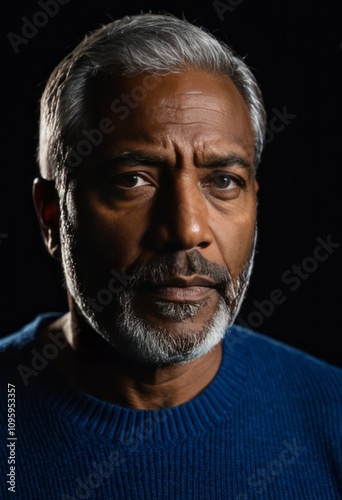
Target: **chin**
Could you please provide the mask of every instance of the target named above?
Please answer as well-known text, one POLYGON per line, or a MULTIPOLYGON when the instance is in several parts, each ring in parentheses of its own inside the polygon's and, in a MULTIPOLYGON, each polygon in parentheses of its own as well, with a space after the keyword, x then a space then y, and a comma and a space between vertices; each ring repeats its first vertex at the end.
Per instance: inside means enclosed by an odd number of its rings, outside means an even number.
POLYGON ((138 364, 148 366, 162 366, 182 363, 186 363, 207 354, 222 341, 231 323, 231 317, 224 301, 220 300, 214 312, 205 319, 203 317, 203 310, 192 316, 193 310, 186 310, 190 316, 180 321, 171 321, 164 318, 160 321, 156 317, 148 319, 137 314, 134 310, 122 311, 116 319, 104 325, 95 324, 96 330, 125 359, 138 364))

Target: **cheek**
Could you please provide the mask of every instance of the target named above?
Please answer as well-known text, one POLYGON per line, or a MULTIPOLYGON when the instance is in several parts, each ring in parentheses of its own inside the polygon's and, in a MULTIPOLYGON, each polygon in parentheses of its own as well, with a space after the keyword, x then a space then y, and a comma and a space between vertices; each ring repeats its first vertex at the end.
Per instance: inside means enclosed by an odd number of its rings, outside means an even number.
POLYGON ((221 223, 219 231, 217 233, 216 240, 224 261, 232 276, 235 277, 241 272, 241 268, 249 259, 252 253, 255 234, 255 227, 256 221, 255 214, 250 214, 233 219, 226 218, 226 220, 221 223))
POLYGON ((142 207, 137 210, 115 210, 100 202, 95 195, 90 194, 77 207, 79 241, 83 242, 79 248, 83 258, 82 259, 85 265, 89 264, 97 268, 111 269, 115 267, 118 270, 125 269, 135 263, 140 254, 141 242, 146 230, 146 223, 147 217, 146 210, 142 207))

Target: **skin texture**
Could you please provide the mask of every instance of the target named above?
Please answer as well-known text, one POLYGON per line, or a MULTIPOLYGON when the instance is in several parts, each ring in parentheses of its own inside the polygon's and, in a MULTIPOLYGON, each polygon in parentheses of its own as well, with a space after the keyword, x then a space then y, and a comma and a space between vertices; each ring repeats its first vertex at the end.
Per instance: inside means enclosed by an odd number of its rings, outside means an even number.
MULTIPOLYGON (((95 128, 103 117, 109 117, 115 128, 114 132, 104 134, 103 140, 83 162, 68 207, 82 251, 79 256, 78 273, 89 297, 95 297, 98 291, 107 287, 110 271, 114 269, 121 273, 133 266, 143 266, 156 256, 171 254, 181 257, 195 249, 207 260, 225 267, 235 281, 250 256, 253 245, 256 224, 257 186, 254 175, 254 152, 253 135, 247 107, 238 90, 227 76, 216 76, 200 71, 158 77, 151 90, 138 102, 132 98, 137 87, 143 85, 146 75, 107 80, 99 93, 92 96, 94 102, 92 120, 95 128), (118 97, 130 109, 126 117, 110 104, 118 97), (145 160, 121 159, 122 153, 134 153, 145 160), (120 154, 121 160, 113 161, 120 154)), ((71 347, 62 351, 55 363, 56 367, 67 380, 82 389, 110 402, 137 409, 152 409, 178 405, 192 399, 208 385, 218 371, 222 355, 221 343, 206 355, 186 363, 159 367, 143 366, 126 357, 95 332, 78 312, 72 297, 68 292, 70 312, 43 332, 42 340, 49 329, 62 329, 71 347), (78 326, 82 334, 76 334, 78 326)), ((199 330, 218 305, 218 294, 213 288, 200 286, 184 288, 173 286, 159 290, 165 300, 173 301, 209 299, 197 315, 184 323, 173 322, 159 314, 150 293, 135 295, 133 305, 149 324, 166 328, 170 335, 182 334, 184 329, 199 330)), ((50 183, 36 179, 33 189, 33 197, 46 246, 53 257, 61 259, 58 195, 50 183)), ((110 303, 102 313, 104 323, 108 324, 111 311, 110 303)))

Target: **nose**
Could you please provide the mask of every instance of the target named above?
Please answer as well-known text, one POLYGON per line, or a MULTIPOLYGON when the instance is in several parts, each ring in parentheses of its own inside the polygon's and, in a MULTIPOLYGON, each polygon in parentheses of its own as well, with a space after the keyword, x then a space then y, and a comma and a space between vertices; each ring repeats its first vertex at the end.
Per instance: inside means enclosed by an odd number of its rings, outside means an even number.
POLYGON ((194 249, 203 249, 209 246, 212 241, 212 233, 210 228, 209 211, 208 205, 199 185, 196 176, 184 176, 178 172, 173 180, 170 179, 167 185, 163 189, 161 188, 153 209, 151 230, 155 248, 162 250, 174 251, 194 249))

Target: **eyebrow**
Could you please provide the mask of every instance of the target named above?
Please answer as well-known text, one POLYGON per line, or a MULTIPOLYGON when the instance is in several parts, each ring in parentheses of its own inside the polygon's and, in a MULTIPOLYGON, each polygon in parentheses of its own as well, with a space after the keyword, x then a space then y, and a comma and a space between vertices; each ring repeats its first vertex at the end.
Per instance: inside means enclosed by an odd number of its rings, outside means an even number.
POLYGON ((169 163, 164 157, 154 154, 135 152, 124 152, 120 153, 117 153, 113 155, 106 161, 101 165, 101 168, 110 168, 120 164, 127 165, 133 165, 131 164, 154 166, 152 167, 168 166, 169 163))
MULTIPOLYGON (((160 155, 141 152, 122 152, 115 154, 101 165, 101 169, 112 168, 119 164, 134 165, 142 165, 156 167, 168 167, 170 163, 165 157, 160 155)), ((229 167, 237 165, 252 172, 253 167, 251 163, 241 156, 235 153, 230 153, 228 154, 212 154, 202 161, 196 161, 195 163, 197 168, 208 168, 229 167)))
POLYGON ((225 155, 215 154, 209 156, 205 161, 201 163, 200 167, 209 168, 214 168, 222 166, 228 167, 237 165, 242 167, 248 170, 252 170, 252 164, 241 156, 235 153, 225 155))

